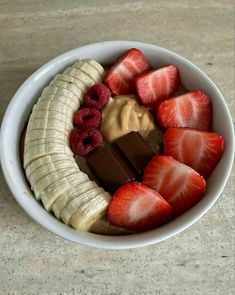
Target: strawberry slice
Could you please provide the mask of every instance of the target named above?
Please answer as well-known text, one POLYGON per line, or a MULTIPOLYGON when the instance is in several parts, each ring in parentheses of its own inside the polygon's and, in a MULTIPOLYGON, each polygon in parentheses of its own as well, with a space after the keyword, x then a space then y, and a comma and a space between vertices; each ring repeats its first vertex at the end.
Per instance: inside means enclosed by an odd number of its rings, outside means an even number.
POLYGON ((143 179, 143 183, 150 188, 155 190, 160 193, 163 197, 172 207, 174 211, 175 215, 179 215, 194 206, 202 197, 205 190, 206 183, 203 177, 198 174, 198 173, 188 166, 176 160, 171 157, 165 156, 155 156, 147 165, 144 171, 143 179))
POLYGON ((139 75, 135 78, 135 83, 140 103, 147 107, 153 107, 163 100, 171 96, 178 87, 180 82, 178 69, 174 65, 170 65, 156 70, 151 70, 139 75))
POLYGON ((169 128, 164 135, 164 154, 168 155, 173 157, 179 161, 191 167, 195 170, 201 175, 207 179, 214 169, 221 157, 222 156, 224 143, 223 138, 215 133, 186 128, 169 128))
POLYGON ((139 232, 147 230, 153 228, 166 222, 170 220, 172 216, 172 209, 170 205, 164 200, 160 194, 153 190, 138 182, 130 182, 125 184, 118 189, 113 196, 108 208, 108 212, 107 214, 109 223, 118 226, 131 230, 139 232))
POLYGON ((149 65, 145 57, 139 49, 133 48, 126 52, 117 59, 114 64, 108 72, 104 82, 106 86, 110 89, 113 95, 133 94, 135 90, 134 85, 134 77, 138 74, 142 73, 144 71, 149 69, 149 65))
POLYGON ((212 117, 212 106, 210 101, 207 95, 199 91, 195 90, 179 96, 169 99, 161 103, 156 112, 156 116, 159 122, 164 128, 177 127, 184 127, 195 128, 204 131, 211 129, 212 117))

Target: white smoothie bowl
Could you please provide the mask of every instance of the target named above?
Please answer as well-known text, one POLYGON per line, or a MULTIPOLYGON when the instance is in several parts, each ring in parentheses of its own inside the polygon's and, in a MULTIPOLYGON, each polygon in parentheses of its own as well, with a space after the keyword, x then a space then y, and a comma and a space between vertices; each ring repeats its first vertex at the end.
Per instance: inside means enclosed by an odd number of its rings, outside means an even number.
POLYGON ((190 226, 203 216, 216 201, 224 188, 232 168, 234 153, 234 132, 232 120, 227 106, 222 95, 216 86, 208 76, 188 60, 166 49, 150 44, 128 41, 110 41, 92 44, 75 49, 65 53, 55 58, 40 68, 25 81, 15 94, 8 107, 2 122, 0 142, 1 154, 1 163, 3 172, 7 183, 14 197, 24 210, 37 222, 50 231, 66 239, 79 244, 108 249, 123 249, 140 247, 156 243, 169 238, 184 230, 190 226), (107 236, 90 233, 80 232, 64 224, 55 218, 52 214, 48 213, 34 197, 32 192, 25 178, 24 172, 20 161, 19 146, 19 141, 21 133, 36 101, 42 90, 54 76, 76 60, 83 58, 92 58, 104 65, 113 62, 120 54, 133 47, 139 48, 144 53, 152 67, 157 67, 170 64, 174 64, 179 69, 182 83, 187 90, 197 89, 202 91, 209 95, 213 105, 213 129, 224 138, 225 144, 224 153, 219 163, 208 181, 206 194, 198 204, 184 214, 163 226, 147 232, 123 236, 107 236))

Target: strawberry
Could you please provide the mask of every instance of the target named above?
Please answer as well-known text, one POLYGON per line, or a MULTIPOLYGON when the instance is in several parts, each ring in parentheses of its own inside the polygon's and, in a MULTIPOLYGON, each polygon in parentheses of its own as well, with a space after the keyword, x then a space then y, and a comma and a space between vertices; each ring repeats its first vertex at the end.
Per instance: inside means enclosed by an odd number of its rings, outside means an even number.
POLYGON ((155 70, 150 70, 139 75, 135 79, 135 83, 138 96, 140 103, 147 107, 155 107, 158 103, 172 95, 174 91, 178 88, 180 80, 179 77, 179 73, 176 67, 172 65, 171 65, 155 70))
POLYGON ((223 152, 223 147, 224 143, 223 138, 215 133, 186 128, 169 128, 164 135, 164 154, 174 157, 177 160, 191 167, 195 170, 206 179, 211 174, 221 157, 223 152))
POLYGON ((156 111, 156 115, 157 119, 161 125, 165 128, 176 127, 184 127, 195 128, 204 131, 211 129, 212 117, 212 106, 210 101, 207 95, 199 91, 195 90, 185 94, 169 99, 163 102, 159 106, 156 111))
POLYGON ((203 177, 198 174, 198 173, 188 166, 176 160, 171 157, 165 156, 155 156, 147 165, 144 171, 143 179, 143 183, 150 188, 155 190, 160 193, 163 197, 172 207, 175 215, 179 215, 194 206, 202 197, 205 190, 206 183, 203 177))
POLYGON ((107 214, 109 223, 118 226, 131 230, 138 232, 148 230, 164 223, 170 220, 172 216, 172 209, 170 205, 164 200, 160 194, 153 190, 138 182, 130 182, 123 185, 115 192, 109 205, 107 214))
POLYGON ((135 89, 134 86, 134 77, 138 74, 142 73, 144 71, 149 69, 148 63, 145 57, 139 49, 133 48, 126 52, 117 59, 114 64, 108 72, 104 82, 106 86, 110 89, 113 95, 133 94, 135 89))

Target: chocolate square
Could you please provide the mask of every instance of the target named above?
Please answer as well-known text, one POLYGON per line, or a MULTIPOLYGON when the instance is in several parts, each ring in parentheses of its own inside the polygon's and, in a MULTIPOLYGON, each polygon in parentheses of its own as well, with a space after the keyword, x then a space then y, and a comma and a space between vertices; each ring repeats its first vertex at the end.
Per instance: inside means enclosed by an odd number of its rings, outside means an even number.
POLYGON ((112 146, 107 146, 109 147, 105 147, 97 152, 90 155, 87 159, 87 163, 95 175, 106 189, 111 192, 114 192, 118 187, 127 182, 132 181, 136 179, 136 175, 132 168, 121 154, 112 146))
POLYGON ((153 151, 151 150, 142 137, 138 132, 131 132, 122 137, 115 141, 115 145, 122 154, 131 165, 138 175, 142 174, 145 167, 152 158, 154 155, 153 151))

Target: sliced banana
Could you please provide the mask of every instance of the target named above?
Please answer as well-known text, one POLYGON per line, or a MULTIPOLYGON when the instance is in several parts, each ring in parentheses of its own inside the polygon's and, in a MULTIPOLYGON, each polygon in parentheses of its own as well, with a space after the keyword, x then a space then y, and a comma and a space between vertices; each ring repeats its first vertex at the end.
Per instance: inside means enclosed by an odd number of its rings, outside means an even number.
POLYGON ((62 142, 66 144, 67 145, 69 145, 69 136, 65 136, 67 135, 55 129, 56 130, 50 129, 30 129, 30 132, 28 132, 24 142, 25 144, 24 148, 26 149, 27 145, 32 142, 33 145, 33 142, 42 143, 43 143, 45 138, 50 138, 50 141, 58 142, 62 142))
POLYGON ((77 98, 69 98, 65 96, 61 95, 49 95, 43 94, 39 99, 37 104, 39 105, 44 101, 52 101, 61 102, 67 105, 67 110, 69 107, 70 111, 74 112, 76 110, 80 107, 80 103, 77 98))
POLYGON ((110 200, 110 196, 108 192, 104 192, 93 198, 81 206, 77 210, 72 216, 69 221, 70 226, 71 225, 75 228, 82 231, 88 231, 94 222, 95 223, 106 211, 110 200))
POLYGON ((73 114, 71 113, 68 115, 61 113, 56 113, 55 111, 47 110, 42 110, 38 111, 38 110, 32 113, 28 122, 29 126, 33 128, 31 129, 38 129, 39 127, 37 123, 37 127, 31 126, 32 123, 33 125, 36 121, 40 121, 40 120, 44 122, 43 125, 44 127, 46 122, 58 122, 59 126, 65 125, 70 126, 72 126, 73 114))
POLYGON ((54 144, 50 144, 50 143, 46 145, 44 144, 33 146, 24 151, 24 168, 25 168, 33 161, 43 156, 55 154, 61 154, 63 153, 67 155, 73 155, 73 153, 69 147, 64 144, 60 143, 62 144, 57 143, 56 145, 54 144))
MULTIPOLYGON (((48 137, 47 138, 43 138, 34 140, 32 141, 28 141, 24 148, 25 152, 26 152, 31 149, 37 146, 48 145, 48 144, 55 145, 59 144, 60 145, 65 145, 65 141, 51 137, 52 138, 48 137)), ((67 140, 68 142, 68 139, 67 140)))
POLYGON ((79 195, 93 188, 98 187, 96 183, 97 182, 91 181, 90 180, 83 183, 81 183, 73 187, 68 188, 68 190, 63 193, 54 203, 52 209, 54 213, 57 218, 60 218, 60 215, 64 207, 73 199, 79 197, 79 195))
POLYGON ((84 96, 84 94, 87 90, 87 88, 86 84, 79 79, 65 74, 58 74, 57 76, 56 74, 55 80, 63 81, 68 82, 74 84, 79 88, 80 88, 83 93, 84 96))
POLYGON ((36 113, 31 116, 29 121, 28 124, 29 131, 33 130, 42 129, 49 130, 54 129, 56 130, 57 129, 61 131, 66 130, 71 130, 73 129, 73 125, 71 122, 71 117, 69 121, 68 117, 69 118, 68 116, 63 119, 63 114, 61 114, 57 116, 47 116, 47 114, 45 112, 43 117, 41 114, 36 114, 36 113))
POLYGON ((80 88, 79 88, 74 84, 70 83, 72 82, 67 82, 58 80, 54 80, 52 81, 51 81, 50 85, 52 86, 59 87, 63 88, 71 92, 77 97, 78 101, 81 101, 82 99, 83 94, 80 88))
MULTIPOLYGON (((61 133, 61 137, 63 136, 67 138, 66 142, 68 140, 71 130, 71 126, 64 125, 64 126, 61 124, 56 125, 55 121, 51 121, 51 119, 48 123, 46 120, 43 124, 43 120, 39 119, 32 121, 36 123, 35 126, 36 129, 34 129, 30 128, 30 129, 25 140, 25 142, 33 141, 32 140, 31 133, 36 130, 44 131, 48 131, 50 130, 56 132, 61 133)), ((30 127, 34 125, 32 124, 34 123, 30 122, 30 127)), ((55 138, 57 137, 53 136, 51 137, 55 138)))
POLYGON ((60 130, 56 129, 31 129, 26 133, 25 142, 25 148, 29 142, 33 142, 34 141, 43 139, 48 138, 52 139, 53 138, 57 141, 67 143, 65 144, 69 145, 69 134, 66 134, 60 130))
POLYGON ((27 144, 26 142, 24 147, 25 151, 26 151, 37 145, 48 144, 54 144, 54 145, 58 144, 62 144, 64 145, 67 141, 68 143, 69 139, 65 140, 51 137, 52 138, 48 137, 47 138, 43 138, 34 140, 32 141, 28 141, 27 144))
POLYGON ((33 112, 30 118, 37 119, 48 118, 55 119, 61 121, 63 121, 69 124, 71 124, 71 119, 67 114, 59 113, 53 110, 38 110, 33 112))
POLYGON ((87 174, 81 172, 75 161, 73 154, 69 146, 69 135, 73 127, 73 120, 74 112, 79 108, 83 101, 83 95, 88 89, 96 83, 101 81, 104 74, 104 68, 92 59, 86 59, 75 63, 62 74, 58 74, 43 91, 37 102, 33 108, 28 124, 26 132, 24 154, 24 167, 26 171, 26 176, 34 192, 36 198, 41 200, 45 208, 49 211, 52 209, 57 217, 62 219, 66 224, 70 224, 74 227, 81 230, 86 230, 105 212, 109 200, 111 196, 94 182, 89 180, 87 174))
POLYGON ((31 164, 27 166, 26 171, 26 175, 28 179, 32 173, 34 173, 35 170, 42 167, 46 167, 44 166, 51 163, 55 164, 58 163, 63 163, 66 161, 74 161, 74 157, 73 156, 69 156, 65 154, 52 154, 54 155, 49 155, 39 158, 31 163, 31 164))
POLYGON ((92 86, 96 83, 88 74, 84 72, 79 69, 71 67, 70 67, 68 68, 67 68, 63 74, 65 74, 73 77, 78 78, 86 84, 89 89, 92 86))
POLYGON ((57 199, 63 192, 68 190, 68 188, 73 186, 78 183, 82 183, 89 180, 87 175, 86 174, 82 172, 77 172, 79 173, 72 174, 66 177, 62 178, 56 182, 51 184, 42 192, 41 197, 43 204, 47 211, 51 211, 53 204, 57 199))
POLYGON ((52 128, 44 129, 46 128, 40 129, 36 129, 30 128, 26 134, 25 140, 25 144, 31 141, 38 139, 45 138, 48 134, 48 137, 59 138, 63 138, 66 140, 68 140, 69 132, 65 132, 60 129, 56 128, 52 128))
POLYGON ((52 173, 56 173, 62 170, 63 170, 67 169, 68 171, 74 169, 72 170, 80 171, 79 167, 72 161, 67 160, 65 161, 49 162, 44 165, 39 167, 33 171, 28 178, 29 181, 35 185, 37 184, 39 180, 50 175, 52 173))
POLYGON ((70 106, 68 109, 68 105, 63 102, 60 102, 48 100, 43 100, 45 101, 41 101, 40 104, 38 102, 33 108, 33 109, 32 113, 36 111, 40 111, 44 110, 51 111, 55 111, 59 113, 65 114, 66 116, 70 116, 70 113, 73 114, 73 108, 72 110, 70 106))
MULTIPOLYGON (((65 138, 69 136, 71 130, 72 130, 73 126, 71 117, 73 117, 72 112, 70 116, 65 117, 65 115, 59 112, 56 118, 50 116, 51 112, 47 110, 43 110, 38 113, 38 109, 35 109, 30 117, 28 124, 27 129, 25 140, 25 144, 26 144, 32 140, 34 140, 38 138, 43 138, 47 136, 52 137, 57 138, 61 141, 61 137, 65 138), (38 132, 35 130, 39 130, 38 132)), ((68 142, 67 139, 66 142, 68 142)))
POLYGON ((100 65, 102 64, 100 64, 94 60, 89 58, 82 60, 93 66, 100 74, 100 75, 102 79, 105 73, 104 68, 100 65))
POLYGON ((77 168, 73 168, 67 169, 67 168, 59 170, 60 171, 54 171, 50 173, 45 175, 41 178, 35 183, 31 186, 34 192, 37 199, 40 199, 41 197, 42 192, 49 186, 64 178, 72 174, 76 174, 81 172, 79 170, 77 166, 77 168))
POLYGON ((102 77, 97 69, 88 63, 89 62, 84 62, 84 60, 81 60, 72 65, 72 67, 77 69, 80 70, 88 75, 96 82, 96 81, 101 82, 102 78, 102 77))
POLYGON ((65 222, 63 223, 69 224, 69 221, 71 217, 81 205, 85 203, 94 198, 101 193, 104 192, 103 188, 99 187, 94 187, 96 188, 93 188, 88 191, 81 194, 76 198, 72 199, 63 209, 61 212, 61 219, 65 222))
POLYGON ((54 129, 56 128, 64 131, 68 130, 69 133, 73 128, 73 124, 71 122, 65 121, 61 121, 54 118, 49 118, 51 117, 45 118, 37 118, 31 117, 28 123, 28 127, 32 129, 54 129))
MULTIPOLYGON (((77 98, 77 95, 76 95, 72 92, 71 91, 66 89, 63 87, 56 86, 50 85, 46 87, 45 87, 41 94, 42 96, 46 95, 50 95, 65 96, 68 98, 75 98, 73 97, 77 98)), ((55 81, 54 79, 53 81, 55 81)))

